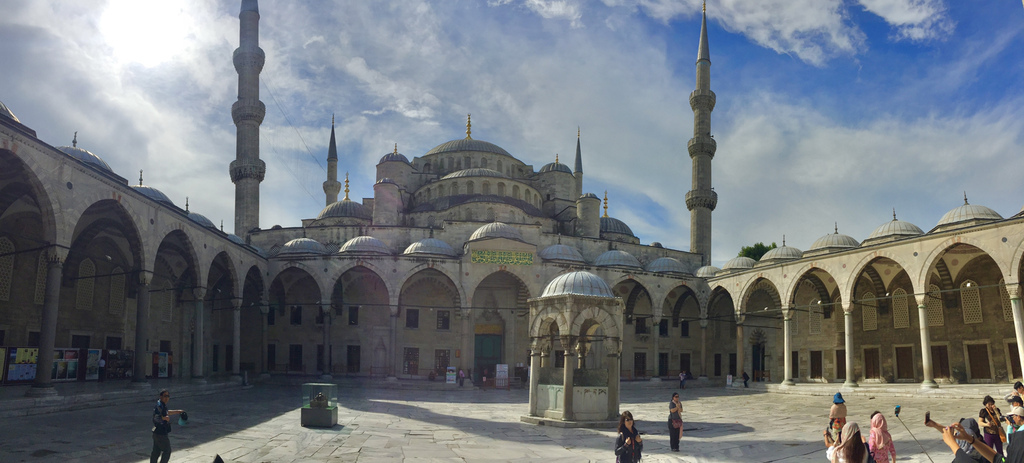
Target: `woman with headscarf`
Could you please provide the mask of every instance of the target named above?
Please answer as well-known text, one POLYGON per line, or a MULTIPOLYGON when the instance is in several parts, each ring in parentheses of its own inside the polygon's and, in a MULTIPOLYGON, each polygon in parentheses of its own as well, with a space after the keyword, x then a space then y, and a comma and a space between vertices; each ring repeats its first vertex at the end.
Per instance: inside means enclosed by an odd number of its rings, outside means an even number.
POLYGON ((887 429, 887 423, 883 414, 879 412, 875 412, 871 418, 871 426, 867 442, 869 451, 876 462, 877 463, 887 463, 896 461, 896 453, 891 436, 887 429))
MULTIPOLYGON (((831 463, 866 463, 868 458, 868 452, 863 440, 859 427, 855 422, 847 422, 842 429, 841 437, 837 439, 834 445, 830 445, 826 451, 826 456, 831 463)), ((829 436, 826 432, 826 442, 829 442, 829 436)))
POLYGON ((830 420, 829 427, 830 432, 834 440, 838 441, 840 439, 842 430, 846 423, 847 411, 846 405, 841 393, 838 392, 834 394, 833 404, 830 409, 829 416, 830 420))

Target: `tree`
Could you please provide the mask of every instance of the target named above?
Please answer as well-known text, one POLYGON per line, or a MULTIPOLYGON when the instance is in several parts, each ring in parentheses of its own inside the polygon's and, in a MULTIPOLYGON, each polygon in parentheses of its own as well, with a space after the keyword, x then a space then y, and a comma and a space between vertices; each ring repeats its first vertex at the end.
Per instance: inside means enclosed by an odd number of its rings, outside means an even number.
POLYGON ((770 250, 777 248, 776 242, 772 242, 770 246, 766 245, 762 242, 758 242, 751 246, 743 246, 738 254, 739 257, 748 257, 754 259, 755 261, 760 260, 761 257, 770 250))

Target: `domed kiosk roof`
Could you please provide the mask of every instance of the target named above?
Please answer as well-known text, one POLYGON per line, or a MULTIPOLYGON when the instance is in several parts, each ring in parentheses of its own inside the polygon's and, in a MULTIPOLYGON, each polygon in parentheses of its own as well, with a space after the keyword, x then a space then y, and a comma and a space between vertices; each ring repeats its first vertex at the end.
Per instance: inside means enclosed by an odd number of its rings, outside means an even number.
POLYGON ((709 278, 713 277, 721 270, 717 267, 711 266, 703 266, 698 269, 695 274, 698 277, 705 278, 709 278))
POLYGON ((605 233, 614 233, 635 236, 629 227, 623 221, 610 217, 600 217, 600 232, 605 233))
POLYGON ((454 257, 457 255, 454 249, 444 241, 433 238, 427 238, 413 243, 406 248, 402 255, 428 255, 448 257, 454 257))
POLYGON ((335 202, 325 207, 318 216, 317 220, 328 218, 357 218, 367 220, 372 220, 372 211, 362 204, 348 199, 335 202))
POLYGON ((648 265, 647 270, 654 273, 669 273, 688 274, 692 272, 687 266, 677 259, 669 257, 662 257, 653 261, 648 265))
POLYGON ((149 198, 157 202, 172 206, 174 206, 173 202, 163 193, 155 188, 144 185, 132 185, 131 188, 149 198))
POLYGON ((338 253, 354 253, 371 254, 390 255, 392 251, 380 240, 370 236, 359 236, 346 241, 340 248, 338 253))
POLYGON ((546 248, 539 253, 540 257, 545 260, 571 262, 585 264, 586 262, 579 250, 571 246, 560 244, 556 244, 546 248))
POLYGON ((609 250, 602 254, 594 261, 594 265, 600 267, 620 267, 643 268, 637 258, 625 251, 619 250, 609 250))
POLYGON ((98 156, 87 150, 77 147, 77 135, 76 135, 72 146, 63 146, 56 148, 66 154, 87 164, 108 172, 113 173, 113 172, 109 165, 98 156))
POLYGON ((322 255, 326 253, 326 249, 324 245, 312 239, 306 238, 298 238, 287 242, 279 251, 276 255, 297 254, 309 254, 322 255))
POLYGON ((504 238, 519 241, 525 241, 518 229, 510 225, 499 222, 492 222, 479 228, 470 236, 469 241, 472 241, 487 238, 504 238))
POLYGON ((597 297, 615 297, 609 285, 601 278, 589 272, 583 271, 574 271, 558 276, 549 283, 542 292, 541 297, 568 295, 590 296, 597 297))
POLYGON ((855 248, 860 246, 860 243, 855 239, 847 235, 838 233, 837 228, 834 233, 823 236, 816 240, 809 249, 808 251, 814 251, 826 249, 847 248, 855 248))
POLYGON ((457 171, 442 177, 442 180, 449 179, 469 177, 486 177, 509 178, 508 176, 495 170, 484 168, 471 168, 457 171))
POLYGON ((863 244, 891 239, 896 239, 903 237, 922 235, 923 231, 918 227, 911 223, 903 221, 897 219, 894 211, 893 216, 893 220, 881 225, 872 232, 863 244))
POLYGON ((206 217, 201 214, 195 212, 189 211, 188 214, 188 218, 200 225, 206 228, 217 229, 214 223, 206 217))
POLYGON ((387 162, 402 162, 406 164, 411 164, 406 156, 398 152, 397 143, 396 143, 394 151, 386 154, 381 158, 378 164, 381 164, 387 162))
POLYGON ((944 226, 976 221, 1000 220, 1004 218, 993 210, 987 207, 979 205, 971 205, 967 203, 967 199, 965 194, 964 204, 946 213, 937 224, 937 228, 940 227, 947 228, 944 226))
POLYGON ((783 244, 783 246, 772 249, 766 252, 758 262, 767 263, 787 260, 802 259, 803 252, 796 248, 783 244))
POLYGON ((752 258, 746 257, 736 257, 726 262, 720 270, 731 270, 748 269, 752 268, 756 262, 752 258))

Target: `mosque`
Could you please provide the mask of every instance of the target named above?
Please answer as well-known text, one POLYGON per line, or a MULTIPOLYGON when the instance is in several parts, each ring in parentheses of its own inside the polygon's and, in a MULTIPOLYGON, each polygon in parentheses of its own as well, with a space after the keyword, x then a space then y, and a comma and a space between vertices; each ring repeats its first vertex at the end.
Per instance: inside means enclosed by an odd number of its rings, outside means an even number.
POLYGON ((267 169, 260 158, 259 131, 265 112, 257 84, 266 57, 258 45, 258 1, 241 0, 240 45, 232 55, 240 86, 231 113, 237 128, 236 156, 227 169, 236 188, 234 234, 228 233, 186 204, 179 206, 140 176, 136 185, 72 139, 71 146, 52 147, 0 102, 0 344, 4 384, 31 383, 30 396, 53 395, 55 381, 122 379, 144 386, 148 377, 205 378, 248 375, 352 375, 411 380, 443 375, 448 367, 467 369, 478 382, 506 364, 514 381, 539 356, 544 366, 589 368, 617 356, 622 380, 644 380, 676 376, 681 370, 711 382, 747 372, 756 380, 779 382, 841 382, 850 387, 872 382, 905 382, 933 388, 942 383, 1007 382, 1021 377, 1024 337, 1019 285, 1024 265, 1022 214, 1009 218, 965 200, 927 232, 894 216, 861 242, 834 230, 803 251, 785 244, 759 259, 735 258, 719 269, 711 265, 711 215, 718 201, 711 183, 711 163, 717 148, 709 122, 715 105, 705 13, 698 44, 696 89, 690 95, 695 127, 687 148, 694 176, 685 200, 691 214, 690 251, 641 243, 627 224, 608 215, 608 200, 584 189, 584 154, 578 133, 573 167, 555 161, 538 168, 474 134, 470 117, 462 134, 410 159, 396 145, 381 152, 372 198, 350 199, 348 180, 340 181, 333 122, 328 151, 324 210, 295 227, 260 228, 260 185, 267 169), (590 333, 589 342, 568 342, 556 325, 530 326, 530 300, 563 295, 619 298, 623 307, 621 340, 590 333), (96 372, 98 358, 105 359, 105 372, 96 372))

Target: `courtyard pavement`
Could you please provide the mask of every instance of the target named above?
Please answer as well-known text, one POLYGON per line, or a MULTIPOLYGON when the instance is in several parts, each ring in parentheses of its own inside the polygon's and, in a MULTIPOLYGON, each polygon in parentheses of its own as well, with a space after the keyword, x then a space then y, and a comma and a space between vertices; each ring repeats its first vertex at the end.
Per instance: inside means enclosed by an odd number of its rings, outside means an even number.
MULTIPOLYGON (((520 423, 528 402, 527 390, 460 390, 412 380, 394 388, 383 382, 339 380, 339 425, 331 429, 304 428, 299 425, 300 381, 263 383, 250 388, 205 386, 199 393, 185 393, 187 385, 170 383, 170 408, 187 410, 191 419, 187 426, 173 425, 171 462, 211 462, 218 453, 228 462, 291 462, 356 461, 360 462, 525 461, 569 462, 614 461, 612 429, 566 429, 520 423)), ((780 392, 774 387, 755 386, 748 389, 691 386, 681 392, 684 408, 684 435, 680 453, 669 452, 666 420, 668 401, 677 383, 623 383, 620 410, 632 411, 645 438, 644 461, 731 462, 825 462, 821 433, 827 424, 833 386, 806 387, 799 393, 780 392)), ((0 462, 147 462, 152 443, 148 418, 160 385, 152 387, 153 400, 144 402, 112 402, 104 406, 22 416, 5 416, 0 421, 0 462)), ((1006 413, 1001 397, 1006 385, 946 387, 941 394, 918 394, 914 385, 900 387, 845 389, 851 420, 866 424, 868 415, 876 409, 886 413, 900 463, 930 461, 905 426, 891 413, 896 404, 902 405, 901 418, 936 462, 953 460, 936 431, 922 426, 924 412, 929 409, 937 422, 949 423, 961 417, 976 416, 983 394, 992 394, 1006 413)))

